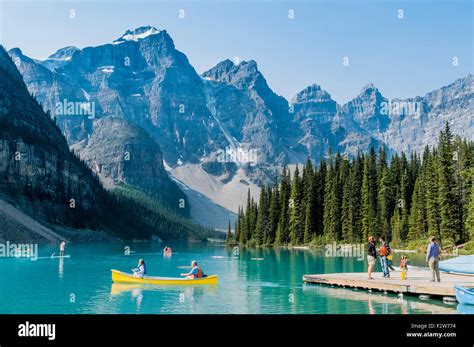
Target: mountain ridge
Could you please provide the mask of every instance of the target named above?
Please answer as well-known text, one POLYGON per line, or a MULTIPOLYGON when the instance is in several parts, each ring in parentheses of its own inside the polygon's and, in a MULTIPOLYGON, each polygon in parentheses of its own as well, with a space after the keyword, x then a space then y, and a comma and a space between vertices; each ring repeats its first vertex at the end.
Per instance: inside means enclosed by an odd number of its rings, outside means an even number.
MULTIPOLYGON (((472 140, 473 120, 469 113, 472 109, 473 87, 472 75, 461 78, 448 85, 419 96, 404 99, 386 98, 373 83, 366 84, 354 98, 343 104, 337 103, 323 87, 314 83, 302 89, 289 101, 272 90, 254 60, 235 63, 227 58, 199 75, 184 54, 175 48, 173 40, 167 31, 147 26, 128 31, 123 35, 132 39, 116 44, 110 43, 75 51, 71 59, 51 72, 50 81, 40 83, 30 62, 21 69, 29 88, 50 111, 58 99, 95 102, 96 117, 118 116, 138 125, 147 131, 163 151, 164 160, 173 168, 186 164, 201 166, 209 175, 219 178, 223 183, 232 181, 238 171, 243 171, 249 181, 259 184, 273 180, 274 172, 284 165, 306 162, 308 157, 316 161, 325 157, 329 149, 353 156, 372 147, 384 147, 389 155, 398 152, 422 151, 425 145, 434 145, 439 131, 447 120, 451 124, 453 131, 472 140)), ((57 121, 71 146, 88 138, 94 131, 93 120, 59 116, 57 121)), ((12 57, 19 54, 11 50, 12 57)))

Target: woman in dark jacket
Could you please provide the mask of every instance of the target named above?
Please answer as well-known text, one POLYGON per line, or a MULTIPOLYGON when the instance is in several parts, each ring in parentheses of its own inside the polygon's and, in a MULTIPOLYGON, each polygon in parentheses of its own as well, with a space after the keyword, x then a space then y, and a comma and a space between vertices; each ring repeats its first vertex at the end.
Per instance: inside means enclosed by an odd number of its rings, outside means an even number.
POLYGON ((367 256, 368 266, 368 277, 369 279, 373 279, 372 275, 372 271, 376 261, 377 256, 375 244, 375 240, 373 236, 369 236, 368 241, 368 252, 367 256))

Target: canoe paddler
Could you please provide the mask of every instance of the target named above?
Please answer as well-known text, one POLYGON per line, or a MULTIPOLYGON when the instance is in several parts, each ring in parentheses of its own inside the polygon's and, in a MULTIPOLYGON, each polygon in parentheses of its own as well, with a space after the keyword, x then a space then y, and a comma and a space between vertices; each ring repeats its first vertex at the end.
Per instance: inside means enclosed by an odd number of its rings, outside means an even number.
POLYGON ((191 263, 191 267, 192 267, 191 271, 188 273, 182 273, 181 276, 185 276, 190 279, 206 277, 206 275, 204 275, 202 268, 199 266, 198 265, 197 261, 193 260, 191 263))
POLYGON ((134 278, 135 277, 143 278, 146 274, 147 273, 146 269, 146 265, 143 259, 139 259, 138 263, 138 267, 132 270, 134 274, 134 278))

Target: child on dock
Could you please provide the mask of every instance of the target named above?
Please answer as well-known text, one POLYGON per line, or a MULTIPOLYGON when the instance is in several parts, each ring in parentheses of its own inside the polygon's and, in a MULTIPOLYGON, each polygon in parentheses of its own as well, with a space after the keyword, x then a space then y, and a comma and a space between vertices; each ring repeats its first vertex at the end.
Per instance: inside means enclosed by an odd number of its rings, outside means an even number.
POLYGON ((401 259, 400 265, 401 273, 401 278, 402 280, 406 280, 407 278, 407 266, 408 258, 406 256, 402 256, 401 259))

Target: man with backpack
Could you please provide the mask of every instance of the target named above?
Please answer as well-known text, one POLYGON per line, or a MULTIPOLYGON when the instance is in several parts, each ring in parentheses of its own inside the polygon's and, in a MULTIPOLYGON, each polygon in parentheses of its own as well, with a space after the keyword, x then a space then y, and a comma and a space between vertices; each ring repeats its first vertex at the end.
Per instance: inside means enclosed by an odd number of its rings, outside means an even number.
POLYGON ((379 253, 381 265, 384 277, 389 278, 390 276, 389 270, 388 267, 388 262, 387 258, 389 249, 387 249, 387 246, 384 237, 380 237, 381 246, 379 250, 379 253))
POLYGON ((381 237, 381 241, 382 239, 385 247, 386 247, 387 255, 387 265, 390 271, 395 271, 395 269, 392 265, 393 257, 393 253, 391 249, 388 241, 385 241, 384 237, 381 237))

